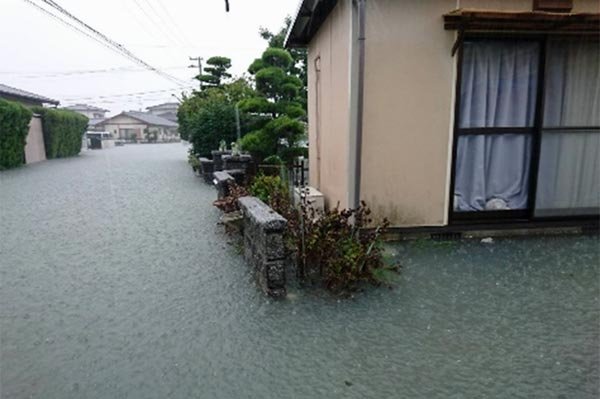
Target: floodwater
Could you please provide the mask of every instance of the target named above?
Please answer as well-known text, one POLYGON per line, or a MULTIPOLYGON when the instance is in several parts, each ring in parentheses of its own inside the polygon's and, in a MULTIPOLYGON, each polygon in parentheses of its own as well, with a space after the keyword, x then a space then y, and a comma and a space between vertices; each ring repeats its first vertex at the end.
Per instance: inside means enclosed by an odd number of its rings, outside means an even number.
POLYGON ((210 204, 216 193, 194 176, 186 163, 186 148, 179 144, 135 145, 87 153, 73 159, 57 160, 0 173, 0 396, 4 398, 554 398, 598 398, 599 392, 600 356, 599 245, 597 237, 574 237, 497 241, 491 245, 474 242, 395 244, 389 249, 405 267, 394 289, 372 289, 342 301, 320 291, 291 289, 287 300, 276 302, 261 295, 236 245, 232 245, 216 224, 219 214, 210 204))

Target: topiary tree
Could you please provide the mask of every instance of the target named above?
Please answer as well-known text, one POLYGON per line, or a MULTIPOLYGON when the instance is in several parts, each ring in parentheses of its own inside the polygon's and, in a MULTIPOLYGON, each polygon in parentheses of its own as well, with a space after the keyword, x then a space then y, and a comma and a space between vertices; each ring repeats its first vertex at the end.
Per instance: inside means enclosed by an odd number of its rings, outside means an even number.
MULTIPOLYGON (((287 50, 293 59, 287 70, 291 75, 299 78, 302 83, 299 94, 298 99, 302 106, 302 109, 306 110, 307 102, 307 50, 304 48, 292 48, 287 50)), ((262 38, 266 40, 271 48, 284 48, 285 39, 292 22, 292 18, 288 16, 285 19, 283 26, 276 33, 272 32, 265 28, 261 28, 259 31, 262 38)))
POLYGON ((227 72, 231 67, 231 59, 226 57, 218 56, 210 57, 206 62, 208 66, 203 69, 207 74, 202 74, 196 77, 203 83, 203 89, 221 87, 225 79, 231 78, 231 74, 227 72))
POLYGON ((273 119, 260 129, 245 136, 242 141, 242 148, 260 159, 273 155, 278 155, 288 161, 290 154, 289 149, 294 147, 305 131, 305 126, 297 119, 305 116, 305 112, 299 99, 299 95, 303 85, 301 80, 288 71, 294 60, 289 52, 282 48, 270 47, 263 53, 261 58, 254 61, 249 67, 249 71, 254 77, 258 96, 241 101, 239 105, 243 111, 257 115, 268 115, 273 119))

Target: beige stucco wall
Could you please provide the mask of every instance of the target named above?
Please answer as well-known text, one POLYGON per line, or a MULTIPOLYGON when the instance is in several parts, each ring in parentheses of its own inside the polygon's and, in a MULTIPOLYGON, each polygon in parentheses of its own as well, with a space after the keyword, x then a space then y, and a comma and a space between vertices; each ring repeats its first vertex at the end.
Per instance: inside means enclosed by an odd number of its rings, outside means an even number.
POLYGON ((40 116, 34 115, 31 120, 29 126, 29 131, 26 139, 25 154, 26 163, 29 164, 46 160, 45 149, 42 127, 42 122, 40 116))
POLYGON ((373 210, 376 217, 387 217, 395 226, 441 225, 446 222, 446 198, 449 148, 452 120, 455 60, 450 53, 455 37, 454 32, 444 31, 442 15, 456 7, 456 1, 442 0, 417 1, 409 0, 372 0, 367 3, 367 20, 366 63, 362 183, 361 196, 373 210))
POLYGON ((309 122, 310 184, 324 193, 330 206, 335 206, 339 200, 341 207, 346 207, 348 199, 348 183, 347 178, 349 170, 348 154, 350 121, 349 106, 349 83, 350 27, 351 9, 349 1, 339 1, 327 20, 320 28, 310 45, 308 51, 308 71, 309 103, 308 112, 309 122), (320 64, 320 71, 317 78, 316 61, 320 64))

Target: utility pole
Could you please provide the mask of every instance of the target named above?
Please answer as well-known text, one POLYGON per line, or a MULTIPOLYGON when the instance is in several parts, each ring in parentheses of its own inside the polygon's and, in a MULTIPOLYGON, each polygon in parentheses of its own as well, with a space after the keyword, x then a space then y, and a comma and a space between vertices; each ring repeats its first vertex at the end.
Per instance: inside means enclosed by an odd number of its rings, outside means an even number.
MULTIPOLYGON (((203 74, 202 65, 203 58, 199 56, 197 57, 189 57, 189 60, 192 61, 197 61, 197 65, 192 64, 187 68, 195 68, 197 67, 199 71, 199 77, 203 74)), ((199 83, 200 91, 203 89, 202 80, 199 79, 199 83)))

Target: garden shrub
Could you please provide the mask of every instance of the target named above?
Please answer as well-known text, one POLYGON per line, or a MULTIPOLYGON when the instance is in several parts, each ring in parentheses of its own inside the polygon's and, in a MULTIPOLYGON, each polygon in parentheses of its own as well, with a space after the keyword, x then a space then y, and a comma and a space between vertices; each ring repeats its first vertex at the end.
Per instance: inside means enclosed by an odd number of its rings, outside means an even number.
POLYGON ((24 163, 24 149, 26 144, 26 140, 32 115, 32 111, 18 103, 0 99, 0 170, 17 167, 24 163))
POLYGON ((194 172, 196 172, 200 171, 201 167, 201 165, 199 159, 193 152, 191 148, 188 152, 188 163, 192 168, 194 172))
POLYGON ((269 205, 276 211, 288 220, 288 245, 296 257, 297 275, 303 279, 322 282, 326 288, 334 292, 341 293, 356 290, 363 283, 381 284, 390 282, 390 275, 399 272, 399 266, 387 264, 384 260, 381 236, 390 224, 386 220, 373 228, 370 216, 371 212, 364 202, 356 209, 341 210, 337 207, 321 213, 305 205, 298 207, 291 207, 289 197, 281 196, 271 196, 269 205))
POLYGON ((40 113, 42 117, 43 133, 46 152, 46 157, 49 159, 69 157, 78 155, 81 149, 83 136, 86 131, 88 124, 88 118, 73 111, 66 110, 36 107, 35 112, 40 113))
POLYGON ((251 195, 257 197, 267 204, 270 204, 272 198, 277 198, 288 195, 288 190, 285 183, 280 176, 276 176, 258 175, 254 180, 249 191, 251 195))
POLYGON ((213 205, 222 211, 228 213, 240 210, 238 199, 249 195, 248 191, 245 187, 237 185, 235 182, 229 182, 228 185, 229 191, 229 195, 223 198, 217 200, 213 202, 213 205))

